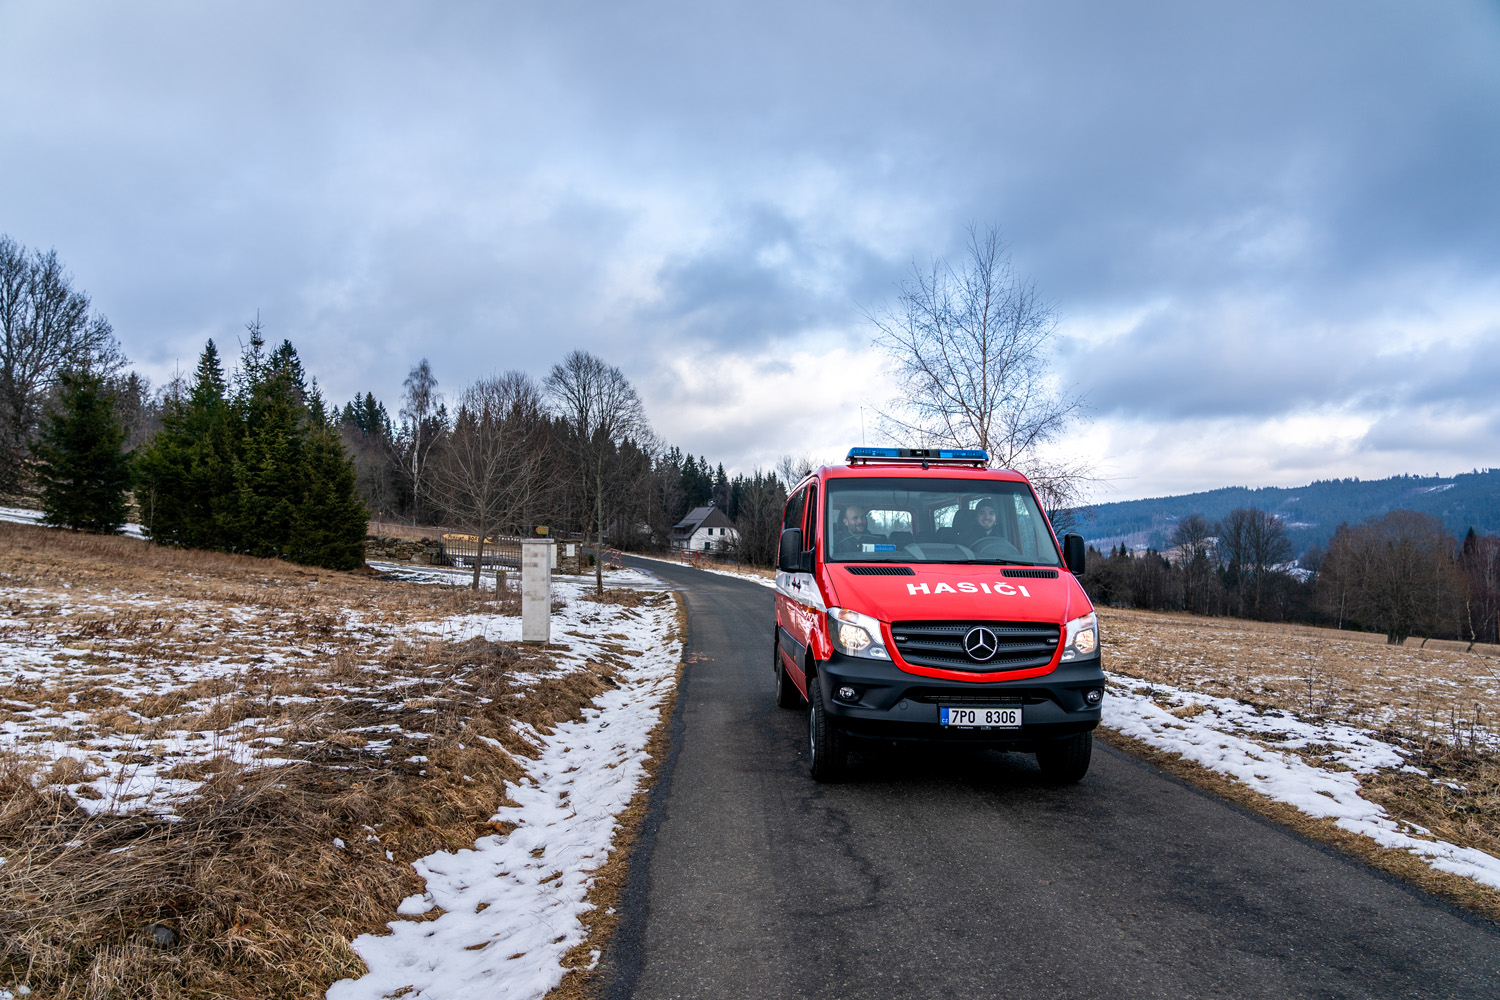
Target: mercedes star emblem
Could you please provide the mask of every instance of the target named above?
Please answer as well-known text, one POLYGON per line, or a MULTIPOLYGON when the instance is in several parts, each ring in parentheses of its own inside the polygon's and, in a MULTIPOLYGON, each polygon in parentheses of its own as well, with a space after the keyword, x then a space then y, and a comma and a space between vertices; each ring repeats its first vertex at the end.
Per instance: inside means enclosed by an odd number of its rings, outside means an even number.
POLYGON ((966 652, 971 659, 978 662, 987 661, 995 655, 998 649, 998 638, 993 631, 985 627, 975 627, 968 631, 964 638, 963 644, 966 652))

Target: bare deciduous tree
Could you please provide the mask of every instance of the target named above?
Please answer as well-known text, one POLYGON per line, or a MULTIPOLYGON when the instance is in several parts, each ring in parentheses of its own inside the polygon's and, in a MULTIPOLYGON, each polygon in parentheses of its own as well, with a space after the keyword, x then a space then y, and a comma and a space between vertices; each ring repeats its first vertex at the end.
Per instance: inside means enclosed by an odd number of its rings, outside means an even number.
POLYGON ((957 268, 940 258, 926 272, 913 267, 912 276, 901 284, 894 307, 868 315, 878 331, 875 343, 888 354, 900 393, 880 415, 887 432, 910 445, 986 449, 996 467, 1020 469, 1031 479, 1049 510, 1076 507, 1090 471, 1082 461, 1047 460, 1040 449, 1057 440, 1081 412, 1081 400, 1055 388, 1050 371, 1051 338, 1056 328, 1055 311, 1040 298, 1033 284, 1017 275, 998 229, 992 226, 982 233, 971 227, 965 257, 957 268))
POLYGON ((778 461, 775 471, 780 477, 787 491, 791 490, 797 483, 810 474, 823 463, 816 460, 809 454, 804 452, 800 454, 784 454, 778 461))
POLYGON ((1364 627, 1384 632, 1389 644, 1398 645, 1421 630, 1430 634, 1457 604, 1462 588, 1454 558, 1455 543, 1438 518, 1408 510, 1398 510, 1368 519, 1352 529, 1341 525, 1329 544, 1319 577, 1326 595, 1337 595, 1346 604, 1349 617, 1364 627))
POLYGON ((464 390, 446 448, 429 470, 428 485, 435 505, 478 538, 471 587, 478 590, 486 538, 504 527, 516 528, 537 485, 544 455, 536 446, 535 433, 538 424, 534 417, 541 409, 541 395, 528 375, 510 371, 502 376, 478 380, 464 390))
POLYGON ((1459 567, 1465 579, 1463 614, 1460 631, 1469 641, 1471 650, 1476 642, 1500 642, 1500 536, 1479 536, 1471 526, 1462 545, 1459 558, 1459 567))
MULTIPOLYGON (((625 440, 645 438, 650 433, 643 408, 634 388, 621 371, 588 352, 575 350, 552 368, 545 384, 554 406, 569 428, 571 449, 578 467, 586 524, 593 529, 598 550, 603 550, 604 500, 609 463, 625 440)), ((602 593, 602 560, 596 558, 596 591, 602 593)))
POLYGON ((1186 610, 1197 611, 1206 608, 1213 577, 1212 557, 1214 541, 1213 528, 1201 514, 1193 513, 1181 519, 1171 532, 1170 541, 1182 572, 1183 590, 1183 605, 1186 610))
POLYGON ((1216 527, 1218 542, 1216 548, 1223 563, 1238 587, 1242 607, 1248 601, 1252 615, 1260 614, 1268 574, 1276 567, 1290 561, 1294 553, 1284 525, 1278 517, 1257 508, 1239 508, 1230 512, 1216 527))
POLYGON ((124 365, 107 318, 91 313, 89 296, 72 288, 72 280, 54 252, 31 252, 7 236, 0 235, 0 486, 15 486, 23 458, 39 424, 44 399, 66 369, 81 368, 105 378, 115 375, 124 365))

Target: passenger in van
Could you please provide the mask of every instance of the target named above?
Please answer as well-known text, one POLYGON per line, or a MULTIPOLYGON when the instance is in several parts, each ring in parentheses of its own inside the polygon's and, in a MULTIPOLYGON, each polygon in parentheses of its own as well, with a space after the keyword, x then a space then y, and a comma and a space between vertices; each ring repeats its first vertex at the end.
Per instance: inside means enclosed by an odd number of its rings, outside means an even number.
POLYGON ((844 507, 840 520, 835 527, 833 546, 834 552, 858 552, 863 544, 885 542, 883 537, 869 533, 867 529, 865 509, 859 505, 850 503, 844 507))

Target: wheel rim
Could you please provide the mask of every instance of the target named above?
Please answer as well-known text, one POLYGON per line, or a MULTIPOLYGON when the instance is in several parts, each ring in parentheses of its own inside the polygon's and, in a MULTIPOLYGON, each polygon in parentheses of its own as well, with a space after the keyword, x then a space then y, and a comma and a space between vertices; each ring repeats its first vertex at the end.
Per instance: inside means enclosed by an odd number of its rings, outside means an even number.
POLYGON ((811 760, 816 766, 818 755, 817 722, 816 708, 813 706, 811 698, 809 698, 809 749, 811 760))

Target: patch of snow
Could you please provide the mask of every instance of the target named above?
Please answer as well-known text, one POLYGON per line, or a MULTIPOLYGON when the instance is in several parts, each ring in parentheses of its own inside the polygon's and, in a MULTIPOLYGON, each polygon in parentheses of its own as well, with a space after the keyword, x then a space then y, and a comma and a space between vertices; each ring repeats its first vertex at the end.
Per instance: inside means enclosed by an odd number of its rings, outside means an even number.
MULTIPOLYGON (((43 511, 24 508, 6 507, 0 507, 0 521, 29 524, 40 524, 43 516, 43 511)), ((126 523, 122 529, 122 534, 133 537, 142 539, 146 537, 143 527, 136 523, 126 523)))
POLYGON ((397 909, 398 914, 405 916, 415 916, 427 913, 436 905, 430 896, 424 893, 411 895, 402 900, 397 909))

